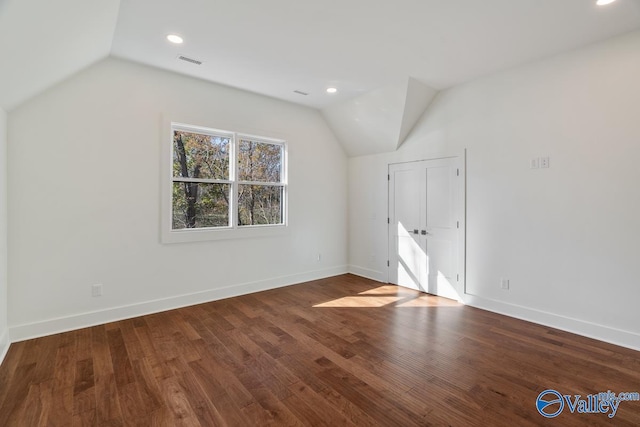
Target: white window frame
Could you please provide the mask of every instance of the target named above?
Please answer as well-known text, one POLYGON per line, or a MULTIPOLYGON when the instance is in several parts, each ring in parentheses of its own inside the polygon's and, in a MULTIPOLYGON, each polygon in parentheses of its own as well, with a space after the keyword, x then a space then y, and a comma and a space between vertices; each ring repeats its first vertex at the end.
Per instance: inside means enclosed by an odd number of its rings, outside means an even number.
POLYGON ((161 217, 161 243, 178 243, 282 235, 287 232, 288 224, 288 152, 286 140, 281 139, 255 135, 249 133, 229 131, 175 122, 169 122, 169 138, 163 141, 163 145, 167 147, 164 151, 163 159, 161 217), (173 183, 182 181, 225 184, 231 185, 229 226, 183 229, 172 229, 173 201, 173 183), (174 134, 176 130, 181 131, 216 136, 230 137, 229 162, 229 179, 188 179, 173 177, 174 134), (282 146, 281 173, 281 178, 279 183, 243 181, 238 180, 237 155, 241 138, 255 142, 282 146), (238 225, 238 194, 240 185, 278 186, 282 188, 282 223, 278 224, 244 225, 238 225))

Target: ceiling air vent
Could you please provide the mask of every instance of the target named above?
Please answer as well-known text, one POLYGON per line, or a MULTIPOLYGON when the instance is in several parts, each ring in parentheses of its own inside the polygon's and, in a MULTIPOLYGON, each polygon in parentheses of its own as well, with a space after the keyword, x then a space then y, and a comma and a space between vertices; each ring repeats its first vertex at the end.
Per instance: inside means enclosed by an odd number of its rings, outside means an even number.
POLYGON ((192 58, 191 58, 181 55, 180 55, 176 58, 179 60, 185 61, 191 63, 198 65, 201 65, 202 63, 203 62, 192 58))
POLYGON ((299 90, 294 90, 294 94, 295 93, 305 96, 309 95, 310 94, 299 90))

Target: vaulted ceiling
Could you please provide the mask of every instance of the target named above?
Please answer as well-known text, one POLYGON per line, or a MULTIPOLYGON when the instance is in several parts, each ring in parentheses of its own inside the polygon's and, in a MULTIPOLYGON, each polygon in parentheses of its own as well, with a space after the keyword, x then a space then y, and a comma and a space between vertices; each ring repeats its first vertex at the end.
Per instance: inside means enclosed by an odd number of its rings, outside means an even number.
POLYGON ((0 107, 10 110, 26 100, 70 76, 91 64, 110 55, 112 42, 118 15, 119 0, 0 0, 0 107))
MULTIPOLYGON (((640 28, 640 0, 620 0, 607 6, 597 6, 594 0, 321 0, 311 1, 289 0, 0 0, 0 106, 9 110, 43 90, 102 58, 111 55, 320 109, 338 109, 355 99, 377 98, 365 95, 410 79, 434 90, 439 90, 503 69, 562 52, 640 28), (182 45, 171 44, 165 38, 172 32, 185 38, 182 45), (201 65, 178 60, 179 54, 198 60, 201 65), (325 90, 330 85, 339 91, 331 96, 325 90)), ((408 126, 402 119, 399 126, 408 126)))

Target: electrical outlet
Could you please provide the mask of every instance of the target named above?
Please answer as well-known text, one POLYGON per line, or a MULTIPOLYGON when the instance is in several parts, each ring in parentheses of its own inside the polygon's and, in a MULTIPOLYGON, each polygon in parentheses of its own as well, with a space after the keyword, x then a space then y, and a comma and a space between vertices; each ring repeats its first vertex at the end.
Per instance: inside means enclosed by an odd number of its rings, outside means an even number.
POLYGON ((509 279, 503 278, 500 281, 501 288, 504 290, 509 290, 509 279))
POLYGON ((550 166, 550 159, 547 155, 546 157, 541 157, 540 160, 540 168, 549 168, 550 166))
POLYGON ((103 285, 101 284, 93 284, 91 288, 91 293, 92 297, 98 297, 102 296, 102 289, 103 285))

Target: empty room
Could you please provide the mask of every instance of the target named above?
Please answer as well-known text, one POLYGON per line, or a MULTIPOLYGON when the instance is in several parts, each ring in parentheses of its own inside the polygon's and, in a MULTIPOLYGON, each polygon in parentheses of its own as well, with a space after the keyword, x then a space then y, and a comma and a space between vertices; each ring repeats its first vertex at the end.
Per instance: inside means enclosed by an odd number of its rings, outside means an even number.
POLYGON ((354 0, 350 1, 238 0, 0 0, 0 426, 529 426, 640 426, 640 168, 632 163, 640 157, 640 0, 354 0))

